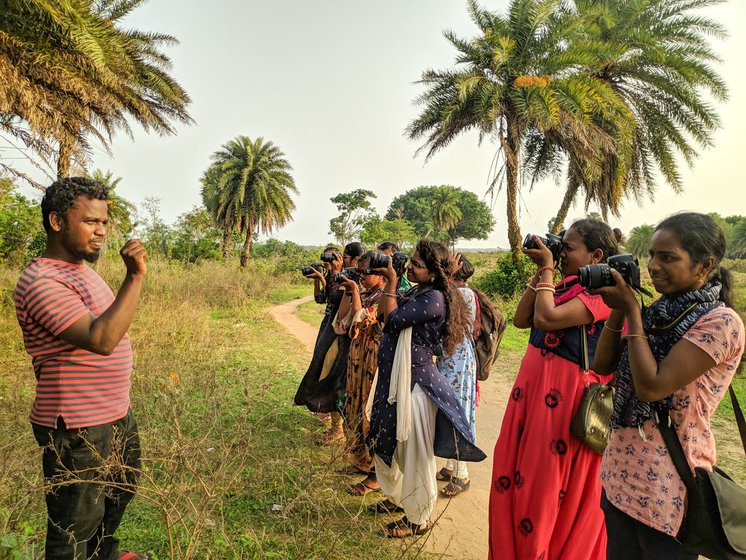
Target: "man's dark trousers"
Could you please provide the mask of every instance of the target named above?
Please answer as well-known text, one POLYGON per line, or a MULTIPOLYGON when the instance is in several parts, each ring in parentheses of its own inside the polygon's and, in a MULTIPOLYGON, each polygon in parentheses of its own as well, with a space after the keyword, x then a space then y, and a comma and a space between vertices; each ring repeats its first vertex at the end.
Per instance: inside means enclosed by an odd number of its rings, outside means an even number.
POLYGON ((47 487, 46 500, 48 515, 48 525, 45 549, 45 560, 115 560, 118 556, 118 540, 114 537, 127 505, 134 495, 140 464, 140 445, 136 422, 130 409, 126 416, 114 422, 85 428, 68 429, 60 416, 56 429, 32 424, 34 435, 39 445, 43 447, 43 471, 47 487))

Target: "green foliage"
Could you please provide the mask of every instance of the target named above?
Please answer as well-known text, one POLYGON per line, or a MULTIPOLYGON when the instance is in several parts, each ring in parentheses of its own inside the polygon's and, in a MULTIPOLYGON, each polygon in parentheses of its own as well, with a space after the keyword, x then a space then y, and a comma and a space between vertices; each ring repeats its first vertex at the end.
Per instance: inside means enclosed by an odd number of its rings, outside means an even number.
POLYGON ((337 207, 339 215, 331 219, 329 223, 330 233, 335 236, 336 241, 343 246, 356 239, 368 221, 377 217, 370 199, 376 198, 375 192, 365 189, 357 189, 347 193, 340 193, 330 199, 337 207))
POLYGON ((521 292, 536 268, 527 256, 519 252, 517 256, 513 253, 503 253, 498 260, 495 270, 488 272, 474 282, 475 286, 488 294, 505 299, 510 299, 521 292))
POLYGON ((396 243, 400 248, 411 247, 417 242, 418 238, 412 226, 408 221, 399 218, 395 219, 383 219, 379 217, 374 217, 368 221, 360 234, 361 241, 369 247, 374 247, 385 241, 391 241, 396 243))
POLYGON ((170 240, 173 246, 169 251, 173 258, 186 262, 194 262, 201 259, 219 259, 221 255, 220 248, 222 232, 213 225, 212 218, 204 207, 194 207, 191 211, 180 215, 170 236, 170 240))
POLYGON ((0 259, 18 265, 23 264, 43 251, 46 243, 46 236, 42 224, 40 205, 32 201, 15 191, 15 187, 11 181, 5 178, 0 178, 0 259))
POLYGON ((479 199, 475 193, 460 188, 444 185, 446 186, 423 186, 412 189, 393 199, 385 216, 386 220, 404 220, 410 224, 418 238, 425 237, 454 244, 459 240, 486 239, 494 227, 495 222, 488 205, 479 199))

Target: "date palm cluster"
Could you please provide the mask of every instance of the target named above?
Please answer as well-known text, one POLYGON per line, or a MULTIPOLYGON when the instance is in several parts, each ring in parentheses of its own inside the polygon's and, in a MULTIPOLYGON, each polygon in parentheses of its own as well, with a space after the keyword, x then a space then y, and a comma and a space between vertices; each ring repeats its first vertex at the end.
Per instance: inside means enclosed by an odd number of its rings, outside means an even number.
POLYGON ((480 142, 486 137, 495 141, 498 150, 489 193, 506 188, 508 236, 511 247, 516 252, 522 240, 516 211, 520 185, 552 176, 564 183, 566 196, 551 229, 558 232, 574 199, 583 194, 586 204, 597 203, 603 215, 618 215, 626 197, 638 201, 654 193, 658 176, 678 192, 683 187, 678 162, 680 157, 690 166, 700 149, 710 146, 720 120, 710 100, 724 100, 727 94, 725 83, 712 66, 719 61, 707 40, 724 36, 724 29, 700 10, 715 4, 720 0, 512 0, 504 16, 484 9, 474 0, 467 5, 478 34, 465 40, 446 30, 445 37, 457 50, 454 69, 424 71, 420 81, 425 90, 415 101, 422 109, 406 130, 409 138, 425 140, 421 148, 429 158, 463 132, 477 130, 480 142))
MULTIPOLYGON (((0 0, 0 133, 8 144, 32 153, 61 177, 70 175, 72 165, 84 166, 92 138, 108 149, 115 131, 130 133, 130 122, 137 121, 144 129, 163 134, 174 134, 174 122, 191 123, 187 109, 190 99, 186 92, 170 75, 171 61, 160 48, 177 43, 170 35, 125 29, 121 21, 145 0, 0 0)), ((17 176, 24 174, 0 160, 0 168, 17 176)))

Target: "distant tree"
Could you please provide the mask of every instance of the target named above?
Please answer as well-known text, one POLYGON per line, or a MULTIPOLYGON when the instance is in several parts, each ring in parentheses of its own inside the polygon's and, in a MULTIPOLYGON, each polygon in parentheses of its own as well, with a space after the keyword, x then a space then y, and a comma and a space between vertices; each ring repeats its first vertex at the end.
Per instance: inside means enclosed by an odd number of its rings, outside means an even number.
POLYGON ((370 199, 376 198, 375 192, 365 189, 357 189, 347 193, 341 193, 329 199, 337 206, 339 215, 331 219, 329 225, 331 233, 340 245, 344 245, 358 238, 367 221, 376 216, 375 212, 370 199))
POLYGON ((46 236, 42 226, 40 206, 37 202, 33 202, 17 192, 14 183, 8 178, 0 177, 0 259, 15 265, 20 265, 41 253, 45 246, 46 236))
POLYGON ((145 201, 142 203, 137 215, 137 221, 140 226, 139 236, 145 240, 147 248, 150 254, 156 254, 170 258, 173 241, 173 231, 163 219, 160 212, 161 199, 157 197, 146 197, 145 201))
POLYGON ((245 236, 240 261, 241 267, 246 268, 250 256, 254 235, 260 232, 267 234, 291 221, 295 205, 290 195, 298 192, 290 172, 292 168, 281 150, 270 141, 265 141, 262 137, 252 140, 245 136, 237 136, 212 155, 213 162, 204 173, 202 179, 203 188, 202 195, 206 207, 222 230, 225 238, 236 228, 245 236))
POLYGON ((193 262, 204 259, 218 259, 220 255, 220 247, 222 236, 221 230, 214 225, 211 215, 204 207, 196 206, 191 210, 179 216, 173 228, 171 254, 173 258, 188 262, 193 262))
POLYGON ((405 220, 400 218, 392 219, 383 219, 379 217, 375 217, 367 222, 360 235, 360 240, 369 247, 374 247, 385 241, 390 241, 394 242, 401 248, 414 245, 418 239, 411 224, 405 220))
POLYGON ((625 247, 627 251, 638 257, 643 257, 647 256, 651 245, 653 235, 655 231, 655 227, 648 224, 635 227, 631 230, 627 238, 625 247))
POLYGON ((405 219, 412 227, 417 237, 430 237, 437 240, 453 244, 462 239, 486 239, 494 228, 495 221, 487 204, 470 191, 451 186, 423 186, 412 189, 393 199, 385 216, 386 220, 405 219))
POLYGON ((733 238, 730 245, 727 248, 727 255, 731 258, 746 259, 746 217, 741 217, 741 220, 737 222, 734 226, 733 238))

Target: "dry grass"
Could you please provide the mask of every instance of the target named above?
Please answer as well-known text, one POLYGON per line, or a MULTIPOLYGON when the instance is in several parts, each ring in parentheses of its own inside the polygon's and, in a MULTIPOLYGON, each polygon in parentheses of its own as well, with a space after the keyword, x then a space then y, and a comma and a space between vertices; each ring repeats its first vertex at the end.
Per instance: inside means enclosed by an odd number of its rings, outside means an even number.
MULTIPOLYGON (((340 464, 339 449, 331 453, 314 445, 322 426, 304 409, 292 406, 292 397, 307 363, 306 354, 265 314, 266 305, 309 291, 308 286, 292 287, 289 277, 241 271, 215 263, 192 266, 151 262, 142 299, 131 333, 135 357, 132 398, 142 437, 144 464, 138 495, 129 508, 118 534, 127 548, 155 551, 159 559, 267 559, 361 557, 412 558, 418 555, 397 543, 383 541, 372 533, 383 521, 365 513, 363 502, 339 491, 346 480, 330 474, 340 464)), ((18 272, 0 269, 0 343, 5 351, 0 356, 0 537, 0 558, 41 558, 45 522, 39 450, 33 439, 27 418, 34 392, 34 381, 29 359, 23 349, 12 303, 12 291, 18 272)), ((97 269, 116 290, 124 272, 119 262, 103 260, 97 269)))

